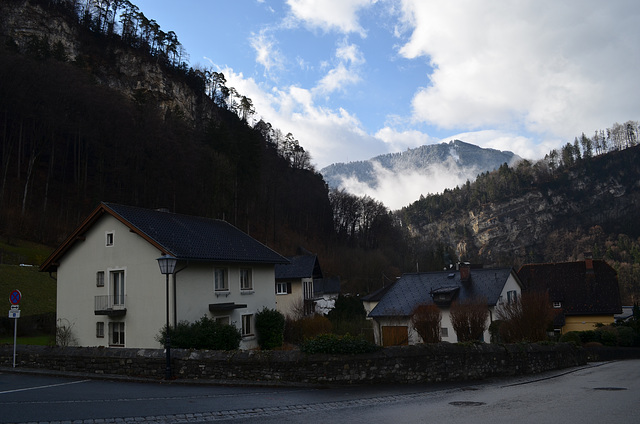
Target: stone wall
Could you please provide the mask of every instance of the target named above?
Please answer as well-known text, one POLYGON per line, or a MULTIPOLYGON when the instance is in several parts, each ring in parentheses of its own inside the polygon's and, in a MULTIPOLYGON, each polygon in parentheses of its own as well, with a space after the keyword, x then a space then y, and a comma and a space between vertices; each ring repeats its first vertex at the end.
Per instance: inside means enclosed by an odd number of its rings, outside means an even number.
MULTIPOLYGON (((324 384, 405 383, 477 380, 485 378, 530 374, 587 364, 586 351, 571 344, 541 345, 460 345, 436 344, 386 348, 374 353, 358 355, 309 355, 296 351, 194 351, 179 349, 171 350, 173 376, 178 379, 223 380, 241 382, 324 384)), ((90 375, 115 375, 131 377, 164 378, 166 361, 163 350, 91 348, 65 348, 34 346, 19 346, 16 359, 16 367, 22 368, 83 373, 90 375)), ((12 367, 13 345, 0 346, 0 367, 12 367)))

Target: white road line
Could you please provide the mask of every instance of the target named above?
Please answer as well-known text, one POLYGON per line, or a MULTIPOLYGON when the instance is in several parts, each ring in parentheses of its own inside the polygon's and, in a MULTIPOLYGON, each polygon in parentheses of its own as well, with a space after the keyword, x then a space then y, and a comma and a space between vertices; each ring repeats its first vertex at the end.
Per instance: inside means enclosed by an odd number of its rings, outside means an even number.
POLYGON ((87 382, 92 380, 87 379, 87 380, 76 381, 65 383, 56 384, 41 386, 31 387, 19 389, 9 390, 5 391, 1 391, 0 394, 14 393, 19 392, 25 391, 42 389, 62 386, 81 383, 87 382))

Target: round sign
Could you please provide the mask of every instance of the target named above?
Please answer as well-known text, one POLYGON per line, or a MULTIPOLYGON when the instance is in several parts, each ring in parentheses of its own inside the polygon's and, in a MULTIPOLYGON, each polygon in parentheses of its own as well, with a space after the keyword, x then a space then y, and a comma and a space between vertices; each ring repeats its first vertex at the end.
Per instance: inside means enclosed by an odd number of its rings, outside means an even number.
POLYGON ((21 293, 19 290, 15 290, 11 292, 10 297, 10 302, 12 305, 16 305, 20 302, 21 298, 22 298, 21 293))

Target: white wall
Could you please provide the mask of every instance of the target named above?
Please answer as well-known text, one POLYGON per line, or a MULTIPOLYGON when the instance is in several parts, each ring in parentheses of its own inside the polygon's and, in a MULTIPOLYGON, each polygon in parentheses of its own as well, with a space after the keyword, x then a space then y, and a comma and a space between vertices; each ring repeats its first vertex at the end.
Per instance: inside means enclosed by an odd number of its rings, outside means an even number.
MULTIPOLYGON (((187 268, 177 273, 177 311, 178 321, 195 322, 204 316, 213 317, 229 317, 229 321, 240 330, 242 325, 242 315, 254 315, 265 307, 271 309, 276 309, 275 294, 275 277, 273 265, 261 265, 218 263, 200 263, 196 262, 188 264, 187 268), (229 291, 216 292, 214 285, 214 267, 227 269, 229 291), (251 268, 252 274, 253 290, 240 290, 240 268, 251 268), (247 304, 246 308, 240 308, 212 313, 209 309, 209 304, 224 303, 231 302, 242 305, 247 304)), ((254 336, 243 337, 241 344, 242 349, 257 347, 257 341, 255 335, 255 321, 252 321, 252 331, 254 336)))
POLYGON ((62 257, 57 273, 57 318, 72 326, 73 332, 80 346, 109 346, 109 322, 125 321, 125 347, 156 348, 162 346, 154 340, 165 323, 165 277, 160 273, 156 258, 160 256, 160 252, 113 217, 105 214, 94 225, 84 241, 79 241, 62 257), (109 317, 105 315, 95 315, 94 300, 95 296, 112 294, 109 274, 110 270, 124 270, 125 274, 126 315, 122 317, 109 317), (105 330, 104 338, 96 338, 96 324, 99 320, 104 322, 105 330), (96 287, 96 275, 98 271, 105 271, 105 287, 96 287), (114 234, 114 245, 109 247, 105 245, 107 231, 114 234))

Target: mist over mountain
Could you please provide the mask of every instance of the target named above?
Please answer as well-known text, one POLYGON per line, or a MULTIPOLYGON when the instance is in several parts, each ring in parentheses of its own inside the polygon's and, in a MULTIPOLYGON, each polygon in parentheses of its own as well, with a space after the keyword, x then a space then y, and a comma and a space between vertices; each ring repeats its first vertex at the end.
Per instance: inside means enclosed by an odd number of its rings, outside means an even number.
POLYGON ((360 196, 368 195, 382 202, 391 209, 398 209, 415 201, 422 195, 434 194, 463 184, 468 180, 473 181, 479 173, 497 169, 504 163, 511 165, 522 158, 511 152, 484 148, 458 140, 438 144, 427 145, 401 152, 376 156, 366 161, 333 164, 324 168, 320 171, 330 188, 343 189, 350 193, 360 196))

